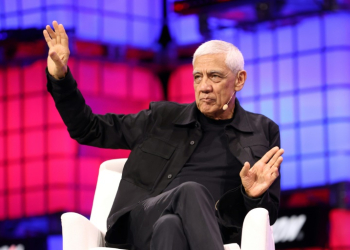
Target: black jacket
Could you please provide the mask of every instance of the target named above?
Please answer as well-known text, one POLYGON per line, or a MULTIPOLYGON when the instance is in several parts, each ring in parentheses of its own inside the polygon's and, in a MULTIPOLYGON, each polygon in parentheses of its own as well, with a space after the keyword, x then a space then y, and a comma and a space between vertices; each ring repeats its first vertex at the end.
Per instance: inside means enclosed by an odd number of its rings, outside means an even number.
MULTIPOLYGON (((106 241, 118 247, 126 247, 127 231, 126 214, 136 206, 138 202, 161 193, 183 167, 193 152, 202 136, 200 126, 195 114, 196 110, 196 103, 186 104, 181 104, 170 102, 152 102, 148 110, 144 110, 132 115, 119 115, 113 114, 99 115, 93 114, 77 87, 77 85, 69 70, 64 80, 56 80, 47 73, 48 89, 54 99, 56 106, 68 129, 70 136, 82 144, 104 148, 125 149, 131 149, 131 153, 125 165, 117 194, 107 221, 107 228, 106 241)), ((245 111, 236 99, 234 118, 231 124, 225 128, 231 153, 243 164, 247 161, 253 166, 269 149, 275 146, 280 146, 279 126, 265 116, 245 111)), ((277 219, 280 191, 280 180, 279 176, 269 189, 259 199, 252 199, 245 195, 242 186, 229 191, 222 196, 217 204, 218 213, 221 224, 230 232, 240 230, 245 214, 250 210, 256 207, 265 207, 269 212, 271 224, 277 219)), ((232 240, 229 234, 224 240, 227 244, 232 240)))

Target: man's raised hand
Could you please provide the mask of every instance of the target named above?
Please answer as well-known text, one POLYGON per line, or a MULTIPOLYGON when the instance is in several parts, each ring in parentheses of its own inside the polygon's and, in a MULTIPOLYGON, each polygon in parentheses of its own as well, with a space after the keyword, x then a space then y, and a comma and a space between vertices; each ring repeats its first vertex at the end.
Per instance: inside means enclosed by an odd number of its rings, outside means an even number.
POLYGON ((67 72, 67 65, 70 52, 68 44, 68 37, 64 28, 62 24, 58 24, 57 21, 53 21, 54 31, 48 24, 43 32, 46 41, 49 48, 47 63, 49 73, 56 79, 64 78, 67 72))
POLYGON ((275 147, 270 150, 257 162, 256 162, 252 168, 250 168, 250 164, 246 161, 240 173, 241 180, 246 193, 250 197, 256 198, 262 195, 271 185, 279 175, 279 167, 283 160, 282 155, 284 152, 284 150, 277 147, 275 147))

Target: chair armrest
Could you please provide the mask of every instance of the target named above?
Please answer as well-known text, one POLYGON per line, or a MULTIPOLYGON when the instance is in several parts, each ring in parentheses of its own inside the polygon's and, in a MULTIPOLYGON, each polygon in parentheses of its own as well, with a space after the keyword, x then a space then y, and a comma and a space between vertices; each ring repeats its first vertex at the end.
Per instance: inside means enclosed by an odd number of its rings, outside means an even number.
POLYGON ((263 208, 255 208, 250 211, 246 216, 243 223, 242 235, 241 248, 243 250, 275 250, 275 246, 273 237, 272 228, 269 221, 269 215, 267 210, 263 208))
POLYGON ((68 212, 70 213, 64 213, 61 217, 62 226, 63 244, 63 250, 88 250, 89 248, 98 247, 104 246, 104 236, 88 219, 81 215, 76 213, 68 212))

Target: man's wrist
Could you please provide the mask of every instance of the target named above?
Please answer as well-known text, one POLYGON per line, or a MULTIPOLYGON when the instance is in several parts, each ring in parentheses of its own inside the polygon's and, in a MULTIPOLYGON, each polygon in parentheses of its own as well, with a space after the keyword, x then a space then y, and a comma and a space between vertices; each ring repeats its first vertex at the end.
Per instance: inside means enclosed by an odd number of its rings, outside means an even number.
POLYGON ((48 72, 48 68, 46 68, 46 72, 48 83, 48 88, 54 91, 63 92, 69 92, 77 87, 77 85, 70 71, 69 67, 67 67, 67 72, 64 78, 60 79, 57 79, 48 72))
POLYGON ((256 199, 257 200, 261 198, 263 194, 259 196, 255 197, 249 194, 249 192, 247 192, 247 191, 242 184, 242 188, 241 191, 242 189, 242 194, 248 198, 251 199, 256 199))
POLYGON ((66 69, 65 73, 62 75, 55 75, 51 74, 48 70, 49 75, 55 79, 58 80, 63 80, 66 76, 68 72, 68 69, 66 69))

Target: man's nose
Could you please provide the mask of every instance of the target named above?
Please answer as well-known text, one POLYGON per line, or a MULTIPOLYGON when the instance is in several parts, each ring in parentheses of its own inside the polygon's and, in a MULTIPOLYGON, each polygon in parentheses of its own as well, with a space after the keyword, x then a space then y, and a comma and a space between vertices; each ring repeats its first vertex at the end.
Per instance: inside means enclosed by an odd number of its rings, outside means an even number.
POLYGON ((204 76, 200 84, 200 91, 205 92, 210 92, 212 90, 212 86, 209 78, 205 76, 205 78, 204 76))

